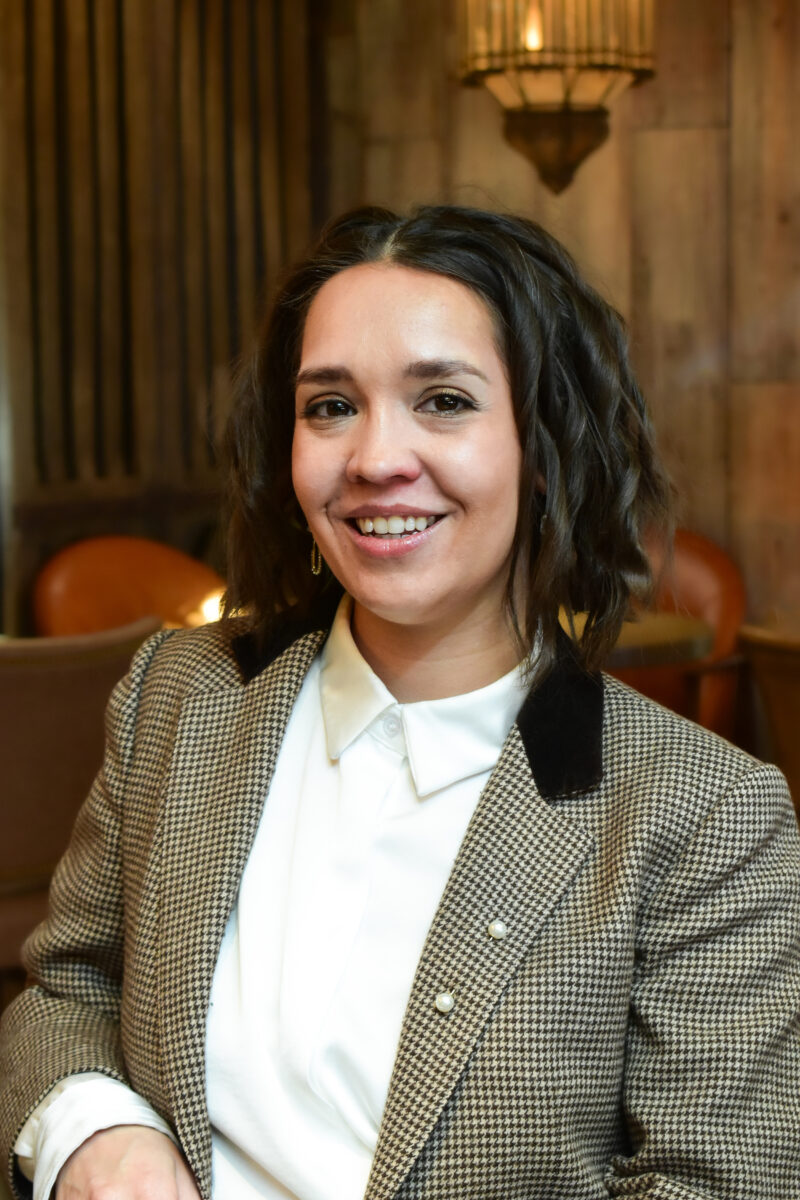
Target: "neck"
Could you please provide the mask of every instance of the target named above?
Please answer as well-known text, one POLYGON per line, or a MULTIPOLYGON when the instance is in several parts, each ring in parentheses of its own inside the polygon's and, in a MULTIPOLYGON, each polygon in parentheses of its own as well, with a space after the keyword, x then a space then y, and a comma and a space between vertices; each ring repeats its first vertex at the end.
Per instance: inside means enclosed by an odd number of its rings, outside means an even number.
POLYGON ((519 655, 506 620, 493 617, 476 624, 475 620, 446 630, 425 626, 409 626, 387 621, 355 604, 351 625, 354 639, 362 656, 396 699, 401 703, 439 699, 472 691, 488 685, 512 670, 519 660, 519 655))

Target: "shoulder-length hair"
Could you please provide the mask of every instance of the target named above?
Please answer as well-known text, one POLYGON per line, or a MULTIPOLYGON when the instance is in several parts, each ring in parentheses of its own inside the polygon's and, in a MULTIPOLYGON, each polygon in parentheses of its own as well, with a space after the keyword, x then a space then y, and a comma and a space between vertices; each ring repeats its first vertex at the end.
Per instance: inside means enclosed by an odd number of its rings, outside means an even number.
POLYGON ((555 661, 560 615, 587 614, 575 651, 585 668, 595 670, 615 642, 633 599, 647 599, 653 582, 644 540, 670 532, 670 486, 658 459, 648 414, 630 365, 623 320, 587 283, 564 248, 535 222, 519 217, 453 206, 425 206, 405 218, 383 208, 363 207, 330 222, 307 258, 290 271, 276 297, 253 356, 240 373, 226 440, 229 469, 228 613, 247 610, 259 639, 268 637, 280 613, 293 606, 305 615, 342 592, 326 567, 318 577, 309 570, 311 539, 292 487, 291 468, 295 384, 306 316, 316 292, 335 274, 360 263, 391 262, 457 280, 481 297, 488 307, 508 376, 522 453, 519 507, 506 600, 509 622, 522 654, 536 649, 533 676, 543 677, 555 661))

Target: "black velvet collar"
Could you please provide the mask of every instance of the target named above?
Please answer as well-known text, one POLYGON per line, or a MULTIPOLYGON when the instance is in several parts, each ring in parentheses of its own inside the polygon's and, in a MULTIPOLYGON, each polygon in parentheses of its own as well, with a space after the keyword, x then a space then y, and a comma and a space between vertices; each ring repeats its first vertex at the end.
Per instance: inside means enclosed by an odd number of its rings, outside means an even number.
MULTIPOLYGON (((603 684, 601 674, 587 674, 575 657, 566 634, 560 638, 556 665, 544 681, 530 691, 517 717, 517 724, 537 787, 544 798, 579 794, 593 789, 602 779, 603 684)), ((310 616, 300 617, 287 614, 261 649, 252 633, 233 638, 232 649, 244 681, 248 683, 300 637, 307 633, 330 628, 340 596, 336 595, 310 616)))

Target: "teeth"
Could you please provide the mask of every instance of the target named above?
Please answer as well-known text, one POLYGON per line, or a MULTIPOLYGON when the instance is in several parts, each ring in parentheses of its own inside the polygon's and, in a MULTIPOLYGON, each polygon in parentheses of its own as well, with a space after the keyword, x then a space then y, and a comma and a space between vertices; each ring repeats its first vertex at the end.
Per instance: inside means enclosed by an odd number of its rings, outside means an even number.
POLYGON ((379 516, 371 518, 357 518, 356 523, 362 534, 369 534, 397 536, 415 531, 422 532, 436 521, 436 516, 407 516, 393 515, 387 518, 379 516))

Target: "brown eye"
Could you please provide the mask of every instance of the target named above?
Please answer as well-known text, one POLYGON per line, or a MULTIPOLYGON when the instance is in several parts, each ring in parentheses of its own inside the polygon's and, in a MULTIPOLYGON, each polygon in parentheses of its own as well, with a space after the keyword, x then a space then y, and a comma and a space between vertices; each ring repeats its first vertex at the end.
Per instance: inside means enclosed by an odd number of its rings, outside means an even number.
POLYGON ((443 391, 427 397, 421 406, 421 410, 441 415, 456 415, 476 406, 466 397, 458 393, 447 391, 443 391))
POLYGON ((308 405, 303 416, 313 419, 335 419, 348 416, 354 411, 351 405, 345 400, 341 398, 328 398, 316 401, 308 405))

